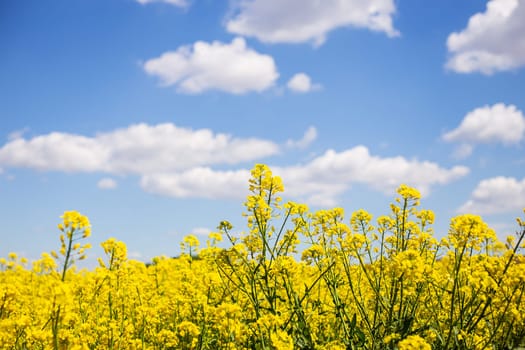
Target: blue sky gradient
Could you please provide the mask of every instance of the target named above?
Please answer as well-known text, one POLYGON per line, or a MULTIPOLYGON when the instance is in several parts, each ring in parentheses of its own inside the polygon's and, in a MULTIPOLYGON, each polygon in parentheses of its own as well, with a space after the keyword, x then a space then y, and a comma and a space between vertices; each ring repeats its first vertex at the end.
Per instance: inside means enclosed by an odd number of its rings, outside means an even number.
POLYGON ((422 206, 436 211, 436 236, 445 236, 450 218, 466 211, 481 214, 503 237, 517 229, 514 220, 525 206, 525 3, 519 0, 461 1, 369 0, 324 1, 321 5, 312 0, 190 0, 4 0, 0 4, 0 257, 13 250, 31 259, 58 246, 58 217, 66 210, 77 210, 89 216, 93 226, 89 266, 101 252, 99 243, 112 236, 126 242, 131 256, 146 261, 156 255, 178 255, 180 239, 190 233, 204 234, 226 218, 243 231, 242 205, 247 186, 246 175, 255 163, 267 163, 284 179, 286 199, 308 203, 313 210, 341 205, 348 214, 363 207, 376 216, 387 213, 397 185, 404 182, 423 190, 422 206))

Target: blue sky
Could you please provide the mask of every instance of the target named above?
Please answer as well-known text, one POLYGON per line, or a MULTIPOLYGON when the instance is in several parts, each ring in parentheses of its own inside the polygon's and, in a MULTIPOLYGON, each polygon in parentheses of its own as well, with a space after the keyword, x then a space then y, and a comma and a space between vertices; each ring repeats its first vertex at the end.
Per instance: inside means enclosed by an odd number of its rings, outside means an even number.
POLYGON ((515 220, 525 206, 525 2, 518 0, 443 0, 437 1, 395 0, 228 0, 3 0, 0 7, 0 257, 13 250, 31 259, 59 246, 57 224, 64 210, 77 210, 89 217, 93 226, 91 262, 100 254, 99 243, 112 236, 126 242, 131 257, 147 260, 156 255, 177 255, 181 238, 191 232, 203 236, 225 218, 243 231, 242 204, 246 194, 248 173, 255 163, 267 163, 284 180, 286 199, 308 203, 313 210, 341 205, 348 214, 362 207, 377 216, 387 213, 397 186, 404 182, 423 191, 422 206, 436 211, 436 236, 446 235, 449 218, 464 212, 479 213, 503 236, 516 230, 515 220))

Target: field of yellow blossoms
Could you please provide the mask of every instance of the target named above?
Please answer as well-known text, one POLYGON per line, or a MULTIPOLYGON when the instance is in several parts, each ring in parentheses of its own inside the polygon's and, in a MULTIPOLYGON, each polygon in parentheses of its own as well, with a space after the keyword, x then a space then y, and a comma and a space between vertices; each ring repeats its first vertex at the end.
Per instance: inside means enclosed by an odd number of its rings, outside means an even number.
POLYGON ((245 204, 246 227, 243 234, 234 236, 231 224, 225 221, 201 244, 195 236, 189 235, 182 242, 183 254, 177 258, 157 257, 149 264, 127 259, 125 243, 110 238, 102 244, 106 256, 95 270, 77 270, 74 263, 84 258, 89 248, 90 224, 88 218, 77 212, 65 212, 58 227, 59 250, 43 254, 41 259, 30 264, 13 253, 0 260, 0 349, 351 349, 512 349, 522 345, 525 338, 525 262, 524 249, 525 221, 518 219, 516 236, 501 242, 479 216, 463 215, 452 218, 448 235, 439 241, 432 236, 433 212, 419 208, 420 195, 416 189, 401 185, 389 215, 376 218, 362 209, 346 217, 340 208, 310 212, 306 205, 281 202, 282 182, 266 165, 255 165, 249 185, 251 194, 245 204))

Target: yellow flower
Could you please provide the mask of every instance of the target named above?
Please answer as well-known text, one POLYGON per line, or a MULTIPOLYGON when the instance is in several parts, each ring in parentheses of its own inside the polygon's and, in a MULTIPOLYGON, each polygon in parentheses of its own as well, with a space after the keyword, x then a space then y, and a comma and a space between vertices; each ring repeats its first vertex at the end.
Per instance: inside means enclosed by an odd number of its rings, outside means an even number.
POLYGON ((407 200, 411 200, 418 201, 421 197, 421 196, 420 192, 416 189, 408 186, 404 184, 403 184, 398 187, 397 192, 403 199, 407 200))
POLYGON ((276 330, 278 331, 270 333, 270 337, 273 347, 277 350, 293 350, 294 348, 293 340, 291 338, 287 333, 281 330, 276 330))
POLYGON ((218 242, 222 241, 222 234, 219 232, 210 232, 208 236, 208 237, 210 240, 214 240, 218 242))
POLYGON ((383 343, 386 344, 388 344, 399 339, 400 337, 401 336, 397 333, 393 333, 389 335, 388 335, 383 339, 383 343))
MULTIPOLYGON (((452 219, 449 235, 439 244, 432 234, 433 212, 415 209, 420 193, 404 185, 399 188, 399 196, 390 216, 379 216, 376 228, 371 225, 372 215, 361 208, 345 223, 343 208, 320 210, 313 215, 305 205, 289 202, 281 206, 276 196, 283 189, 282 182, 266 165, 257 165, 252 172, 251 194, 247 201, 247 231, 236 238, 231 234, 232 226, 227 220, 220 223, 218 233, 211 233, 205 253, 194 260, 185 255, 175 259, 164 256, 154 257, 151 264, 127 259, 127 245, 111 237, 101 244, 107 258, 99 259, 100 268, 78 270, 73 263, 86 257, 84 252, 92 245, 80 241, 90 233, 89 219, 74 211, 65 212, 59 225, 60 242, 55 252, 45 253, 31 265, 14 253, 0 259, 0 349, 169 349, 285 349, 302 348, 340 350, 347 348, 390 348, 402 350, 461 347, 472 349, 503 347, 525 327, 525 258, 521 249, 514 250, 515 244, 524 244, 523 220, 519 219, 520 230, 516 241, 509 240, 506 246, 498 242, 494 232, 476 215, 462 215, 452 219), (225 248, 215 246, 224 234, 232 243, 225 248)), ((190 235, 182 240, 184 247, 194 250, 199 247, 198 236, 190 235)))
POLYGON ((195 235, 188 235, 184 237, 183 240, 189 247, 197 247, 201 244, 200 243, 198 239, 195 235))
POLYGON ((451 219, 449 235, 449 239, 452 245, 457 249, 464 247, 467 248, 471 248, 478 250, 481 248, 481 244, 487 241, 495 241, 496 237, 495 231, 489 227, 482 219, 479 215, 465 214, 451 219))
POLYGON ((411 335, 413 336, 409 336, 403 340, 398 343, 398 349, 401 350, 430 350, 432 349, 430 345, 424 339, 417 335, 411 335))

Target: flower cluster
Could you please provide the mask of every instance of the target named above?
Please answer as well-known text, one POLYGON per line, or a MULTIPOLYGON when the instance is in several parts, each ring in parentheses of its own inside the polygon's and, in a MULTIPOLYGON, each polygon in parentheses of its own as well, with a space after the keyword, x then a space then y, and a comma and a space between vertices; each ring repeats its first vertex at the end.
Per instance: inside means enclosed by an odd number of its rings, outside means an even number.
POLYGON ((376 218, 362 208, 346 218, 342 208, 311 212, 306 205, 290 202, 282 203, 280 195, 284 190, 281 180, 266 165, 255 165, 249 185, 251 193, 246 202, 247 230, 237 233, 228 221, 222 221, 203 247, 195 235, 186 235, 181 245, 182 254, 176 258, 156 257, 148 264, 128 259, 126 245, 112 237, 101 244, 106 255, 92 271, 74 269, 75 262, 84 257, 89 243, 80 243, 91 235, 88 218, 74 211, 64 213, 59 228, 60 250, 45 254, 33 264, 13 253, 0 260, 0 349, 283 349, 509 349, 523 345, 525 338, 525 259, 523 252, 525 221, 518 218, 518 234, 503 244, 480 216, 462 215, 452 218, 448 235, 439 242, 433 235, 434 212, 420 208, 420 193, 415 189, 402 185, 388 215, 376 218))

